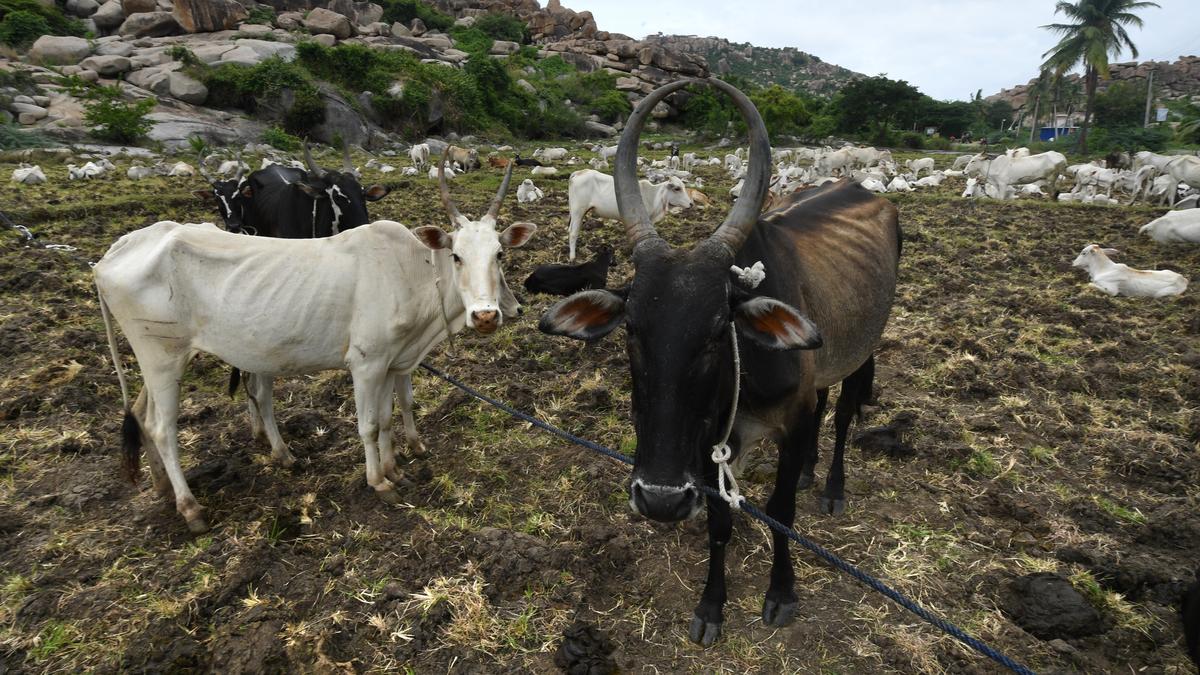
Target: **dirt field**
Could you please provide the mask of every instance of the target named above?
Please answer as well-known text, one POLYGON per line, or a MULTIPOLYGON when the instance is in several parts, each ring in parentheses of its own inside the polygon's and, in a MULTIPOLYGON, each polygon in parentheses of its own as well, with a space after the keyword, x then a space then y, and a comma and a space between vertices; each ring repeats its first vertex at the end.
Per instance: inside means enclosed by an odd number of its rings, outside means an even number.
MULTIPOLYGON (((581 620, 608 635, 623 672, 996 673, 996 666, 804 552, 796 552, 798 619, 785 629, 766 629, 758 619, 770 561, 768 530, 739 515, 728 557, 730 590, 723 641, 706 651, 687 641, 687 624, 704 580, 707 550, 703 520, 665 527, 632 516, 626 502, 627 469, 486 408, 422 371, 415 376, 418 424, 430 455, 404 465, 412 483, 401 506, 385 506, 366 487, 349 377, 339 372, 283 379, 275 391, 281 430, 300 460, 294 470, 277 469, 251 437, 242 399, 223 395, 228 369, 213 358, 199 357, 184 385, 180 430, 190 483, 214 530, 194 539, 172 505, 157 500, 146 476, 135 489, 117 474, 121 399, 88 271, 59 251, 24 248, 8 230, 0 243, 0 672, 151 671, 259 671, 551 672, 564 629, 581 620)), ((897 303, 878 355, 877 400, 862 426, 908 425, 903 453, 848 452, 847 514, 834 518, 816 514, 816 493, 801 493, 797 529, 1040 672, 1189 673, 1175 604, 1200 555, 1200 315, 1197 289, 1171 301, 1110 298, 1091 288, 1070 261, 1090 241, 1113 246, 1135 267, 1169 267, 1196 279, 1200 249, 1159 245, 1135 234, 1156 212, 1116 207, 960 200, 961 180, 936 192, 896 198, 906 236, 897 303), (1099 610, 1104 626, 1095 636, 1045 642, 1023 631, 1007 613, 1013 579, 1045 570, 1062 573, 1099 610)), ((535 321, 553 298, 519 293, 527 312, 489 339, 463 334, 434 352, 429 362, 498 397, 586 438, 632 453, 627 364, 620 336, 589 347, 538 333, 535 321)), ((0 209, 47 241, 78 246, 77 256, 96 261, 120 234, 158 220, 213 220, 216 213, 190 195, 200 179, 125 180, 123 172, 83 184, 67 182, 65 165, 42 159, 48 185, 0 185, 0 209)), ((566 259, 566 171, 536 181, 548 198, 531 206, 507 200, 501 221, 530 220, 541 226, 530 245, 505 258, 514 289, 537 264, 566 259)), ((371 214, 413 225, 445 223, 431 180, 391 178, 392 192, 371 214)), ((674 243, 696 241, 724 218, 729 184, 716 170, 702 173, 719 206, 671 217, 658 227, 674 243)), ((484 208, 500 177, 486 170, 459 178, 453 190, 467 213, 484 208)), ((762 505, 774 476, 773 449, 752 458, 741 484, 762 505)), ((603 241, 620 246, 619 227, 592 222, 580 238, 584 259, 603 241)), ((621 254, 609 284, 618 286, 632 271, 621 254)), ((121 342, 137 388, 137 364, 121 342)), ((833 433, 821 438, 826 460, 833 433)))

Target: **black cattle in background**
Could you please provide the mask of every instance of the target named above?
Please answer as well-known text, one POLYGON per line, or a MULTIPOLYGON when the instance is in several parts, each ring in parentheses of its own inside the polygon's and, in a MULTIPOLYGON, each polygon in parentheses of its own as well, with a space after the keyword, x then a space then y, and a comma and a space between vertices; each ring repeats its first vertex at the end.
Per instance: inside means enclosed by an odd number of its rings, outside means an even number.
POLYGON ((543 293, 566 296, 587 289, 601 289, 606 287, 608 273, 613 257, 612 247, 606 244, 600 247, 596 255, 591 261, 576 265, 548 264, 537 267, 524 283, 525 289, 532 293, 543 293))

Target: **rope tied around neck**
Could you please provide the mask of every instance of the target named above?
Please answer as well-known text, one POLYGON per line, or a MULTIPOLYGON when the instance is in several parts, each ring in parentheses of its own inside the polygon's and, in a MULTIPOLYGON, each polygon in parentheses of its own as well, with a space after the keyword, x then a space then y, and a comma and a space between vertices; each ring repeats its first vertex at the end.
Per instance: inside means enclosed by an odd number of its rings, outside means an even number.
POLYGON ((740 357, 735 323, 730 321, 730 332, 734 366, 734 388, 731 409, 721 441, 713 446, 711 457, 712 461, 717 465, 718 473, 718 490, 722 498, 735 508, 740 508, 745 499, 741 494, 732 468, 729 463, 732 457, 732 450, 728 444, 733 428, 737 412, 740 389, 740 357))

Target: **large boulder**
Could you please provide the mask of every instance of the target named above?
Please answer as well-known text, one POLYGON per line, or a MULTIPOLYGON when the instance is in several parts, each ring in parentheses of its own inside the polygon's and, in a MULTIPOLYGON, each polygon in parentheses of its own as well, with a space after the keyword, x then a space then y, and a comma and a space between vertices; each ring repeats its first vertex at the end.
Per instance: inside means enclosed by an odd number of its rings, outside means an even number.
POLYGON ((181 68, 182 64, 175 62, 154 67, 144 68, 130 73, 126 79, 128 83, 146 90, 158 96, 170 96, 170 75, 181 68))
POLYGON ((207 97, 208 91, 204 84, 180 72, 172 72, 169 76, 169 92, 172 97, 190 104, 198 105, 203 104, 207 97))
POLYGON ((115 55, 102 56, 92 56, 81 61, 79 65, 83 68, 93 70, 105 77, 111 77, 129 71, 131 67, 131 61, 128 57, 115 55))
POLYGON ((204 138, 214 145, 241 145, 258 139, 265 127, 260 123, 254 122, 239 116, 216 114, 211 109, 193 114, 187 114, 181 111, 151 113, 145 118, 155 123, 147 135, 148 140, 162 142, 167 148, 187 148, 191 137, 196 136, 204 138))
POLYGON ((303 21, 304 17, 302 13, 298 12, 282 12, 275 17, 275 25, 279 28, 288 31, 298 30, 303 27, 303 21))
POLYGON ((154 11, 137 13, 129 15, 119 28, 118 33, 123 36, 130 37, 162 37, 179 34, 182 29, 171 12, 154 11))
POLYGON ((119 27, 125 18, 125 16, 120 0, 107 0, 91 18, 99 28, 105 31, 113 30, 119 27))
POLYGON ((66 65, 73 65, 85 58, 91 53, 92 48, 86 39, 74 37, 44 35, 38 38, 31 47, 29 54, 33 61, 49 65, 59 64, 66 65))
POLYGON ((100 4, 95 0, 67 0, 66 5, 66 11, 80 18, 86 18, 90 17, 98 11, 100 4))
POLYGON ((98 44, 95 50, 95 55, 106 56, 117 56, 130 57, 134 52, 134 48, 130 43, 119 40, 98 44))
POLYGON ((157 11, 157 4, 156 0, 121 0, 122 7, 125 15, 127 16, 138 13, 145 13, 157 11))
POLYGON ((312 34, 327 34, 332 35, 338 39, 345 39, 351 36, 353 32, 353 28, 349 19, 343 15, 325 8, 316 8, 310 12, 303 22, 312 34))
POLYGON ((174 0, 173 15, 181 27, 188 33, 205 33, 231 29, 248 18, 248 12, 242 5, 232 0, 174 0))
POLYGON ((354 4, 358 25, 367 25, 381 21, 384 11, 383 7, 378 4, 370 2, 355 2, 354 4))

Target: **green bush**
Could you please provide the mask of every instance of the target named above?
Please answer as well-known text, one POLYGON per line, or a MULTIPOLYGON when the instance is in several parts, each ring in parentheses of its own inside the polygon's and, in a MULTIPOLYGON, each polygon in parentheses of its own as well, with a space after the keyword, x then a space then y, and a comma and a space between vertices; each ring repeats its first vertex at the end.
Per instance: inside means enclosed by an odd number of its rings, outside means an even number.
POLYGON ((118 85, 103 87, 96 87, 91 90, 84 104, 85 112, 84 117, 86 122, 94 126, 93 134, 102 139, 120 143, 132 143, 144 136, 153 126, 153 122, 144 118, 155 108, 156 101, 150 98, 129 102, 123 100, 121 90, 118 85))
POLYGON ((488 54, 493 44, 493 38, 478 28, 472 27, 454 26, 451 30, 451 35, 454 39, 457 48, 472 54, 477 53, 488 54))
POLYGON ((41 17, 46 23, 48 27, 43 32, 32 36, 34 41, 40 34, 68 35, 79 36, 85 33, 83 24, 77 19, 65 16, 57 4, 46 5, 38 0, 0 0, 0 23, 4 22, 11 15, 17 13, 33 14, 41 17))
POLYGON ((294 99, 292 104, 285 114, 283 120, 284 128, 293 133, 304 134, 309 130, 325 121, 325 107, 324 102, 316 88, 311 86, 293 89, 294 99))
POLYGON ((934 134, 925 138, 924 143, 926 149, 948 151, 952 149, 952 145, 949 139, 938 134, 934 134))
POLYGON ((492 12, 478 17, 472 26, 495 40, 502 40, 514 42, 521 44, 527 43, 529 39, 528 29, 525 23, 511 14, 492 12))
POLYGON ((1089 131, 1088 141, 1089 151, 1093 153, 1105 153, 1117 151, 1123 151, 1134 152, 1142 150, 1148 150, 1156 152, 1164 150, 1172 139, 1173 135, 1172 130, 1158 127, 1144 128, 1137 126, 1117 128, 1096 127, 1089 131))
POLYGON ((925 139, 924 135, 917 132, 909 131, 900 135, 899 144, 903 147, 913 149, 922 149, 925 145, 925 139))
POLYGON ((807 129, 802 131, 802 135, 813 140, 820 140, 828 137, 834 134, 837 124, 837 120, 834 116, 826 114, 814 115, 807 129))
POLYGON ((291 134, 276 126, 272 126, 265 130, 261 137, 261 141, 278 149, 287 152, 293 152, 301 149, 301 139, 291 134))
POLYGON ((21 49, 28 47, 39 37, 51 32, 50 24, 41 15, 22 10, 8 13, 0 22, 0 43, 21 49))
POLYGON ((189 66, 198 66, 202 63, 196 55, 188 48, 182 45, 174 45, 168 48, 167 53, 172 60, 177 61, 189 66))
POLYGON ((10 71, 0 70, 0 87, 9 87, 14 88, 23 93, 28 94, 32 94, 37 93, 39 89, 36 82, 33 79, 31 71, 23 69, 15 69, 10 71))
POLYGON ((248 10, 248 17, 244 22, 250 24, 272 25, 276 16, 275 9, 268 5, 258 4, 248 10))
POLYGON ((55 145, 50 139, 37 133, 20 129, 16 124, 0 124, 0 150, 5 151, 44 147, 55 145))
POLYGON ((454 24, 454 18, 434 9, 420 0, 386 0, 383 3, 384 11, 381 21, 388 23, 400 22, 408 26, 414 18, 420 18, 428 29, 446 30, 454 24))

